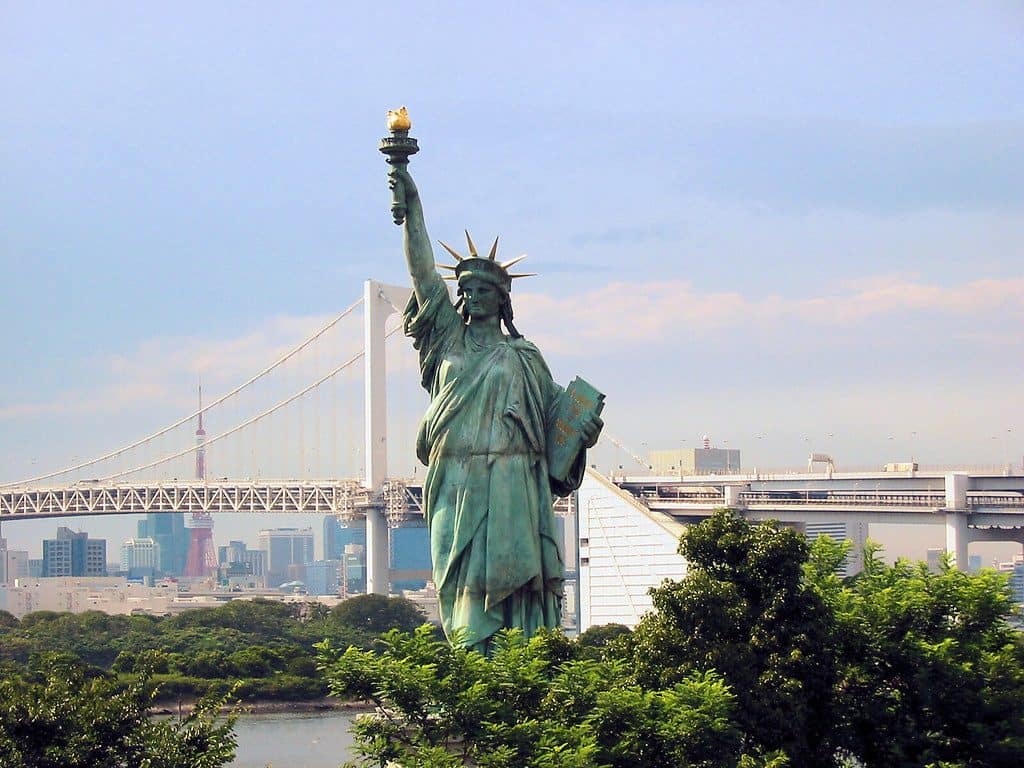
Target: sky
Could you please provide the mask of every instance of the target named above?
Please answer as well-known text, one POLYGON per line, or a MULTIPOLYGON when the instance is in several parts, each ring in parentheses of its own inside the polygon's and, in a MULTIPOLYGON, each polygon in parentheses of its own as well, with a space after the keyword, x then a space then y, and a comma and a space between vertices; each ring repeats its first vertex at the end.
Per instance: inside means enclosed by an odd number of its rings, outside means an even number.
MULTIPOLYGON (((801 466, 811 450, 831 453, 840 469, 916 459, 923 464, 1020 465, 1024 449, 1019 390, 1024 364, 1024 7, 1017 2, 795 3, 622 2, 389 4, 275 3, 16 3, 0 1, 0 282, 0 335, 7 365, 0 381, 0 480, 13 481, 118 447, 188 414, 201 376, 211 397, 228 391, 359 297, 365 278, 407 284, 399 230, 391 223, 383 157, 377 151, 387 109, 407 104, 421 149, 412 162, 431 236, 459 246, 465 227, 483 244, 500 234, 502 255, 527 254, 532 277, 515 285, 516 325, 543 350, 557 380, 581 375, 607 394, 606 429, 633 452, 694 445, 707 433, 716 445, 741 448, 745 467, 801 466)), ((51 521, 4 526, 11 543, 35 542, 55 526, 51 521)), ((128 535, 134 523, 112 518, 81 523, 94 534, 128 535)), ((601 466, 630 465, 629 454, 605 445, 596 456, 601 466)))

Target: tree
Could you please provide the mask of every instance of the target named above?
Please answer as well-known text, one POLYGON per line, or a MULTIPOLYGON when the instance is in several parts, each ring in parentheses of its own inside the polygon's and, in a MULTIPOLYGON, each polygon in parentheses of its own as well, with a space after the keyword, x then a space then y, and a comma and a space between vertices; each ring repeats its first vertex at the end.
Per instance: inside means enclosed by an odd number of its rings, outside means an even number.
POLYGON ((1006 578, 991 570, 972 575, 957 570, 946 560, 935 574, 925 564, 900 561, 889 567, 882 562, 875 547, 866 552, 864 573, 840 590, 825 580, 821 591, 831 603, 838 622, 836 651, 840 662, 840 723, 847 738, 847 748, 867 768, 953 763, 966 768, 999 768, 1019 765, 1024 757, 1024 638, 1007 621, 1015 613, 1006 578))
POLYGON ((653 590, 655 611, 642 620, 627 642, 640 684, 653 688, 695 672, 716 670, 728 682, 737 700, 736 716, 747 748, 763 753, 781 749, 795 768, 841 765, 846 758, 867 768, 938 766, 969 768, 1016 766, 1024 759, 1024 637, 1008 623, 1014 612, 1005 577, 988 570, 973 576, 946 565, 935 575, 922 563, 885 566, 874 547, 867 549, 864 573, 845 580, 835 575, 849 549, 822 536, 810 547, 800 535, 775 523, 751 524, 726 510, 687 530, 679 547, 689 566, 687 577, 653 590))
POLYGON ((655 611, 644 617, 629 640, 638 683, 652 689, 694 674, 714 672, 721 674, 737 698, 737 718, 750 748, 766 754, 781 750, 798 766, 830 766, 836 749, 833 712, 836 665, 831 649, 835 630, 833 616, 819 593, 804 581, 803 568, 810 554, 803 535, 774 523, 751 525, 728 510, 721 510, 712 517, 686 530, 678 548, 689 564, 686 577, 651 590, 655 611))
POLYGON ((599 652, 607 647, 617 640, 630 635, 631 630, 624 625, 615 623, 592 626, 579 635, 577 642, 580 648, 588 648, 599 652))
MULTIPOLYGON (((333 694, 375 702, 378 714, 360 719, 354 728, 361 760, 349 765, 384 765, 388 762, 437 768, 457 766, 567 768, 660 768, 698 766, 713 768, 738 765, 740 736, 730 717, 735 700, 717 674, 700 673, 685 677, 665 689, 647 690, 630 682, 630 671, 624 660, 574 659, 572 645, 560 634, 544 631, 527 641, 517 630, 498 634, 492 658, 438 639, 430 627, 422 626, 412 636, 393 631, 386 636, 386 651, 379 655, 351 647, 343 653, 322 644, 320 658, 333 694)), ((764 763, 748 761, 750 767, 764 763)))
POLYGON ((415 604, 405 598, 384 596, 373 594, 364 594, 347 599, 332 609, 330 618, 338 624, 363 631, 378 634, 394 629, 410 633, 424 623, 423 615, 415 604))
POLYGON ((299 609, 293 605, 262 599, 253 600, 233 600, 215 608, 194 610, 185 612, 168 620, 169 625, 182 628, 211 627, 235 630, 240 633, 256 636, 259 640, 265 642, 280 635, 283 626, 297 623, 299 609))
POLYGON ((30 768, 121 768, 144 765, 153 768, 213 768, 230 762, 234 756, 233 715, 218 723, 221 700, 201 700, 191 715, 181 721, 151 718, 147 711, 153 700, 154 689, 144 677, 123 689, 114 680, 103 677, 88 679, 76 667, 65 664, 44 664, 31 675, 0 680, 0 765, 30 768))
POLYGON ((263 646, 252 646, 254 647, 232 653, 228 659, 231 666, 237 674, 247 677, 264 677, 282 665, 282 657, 271 649, 263 646))
POLYGON ((189 658, 183 671, 187 674, 197 677, 209 679, 221 679, 235 674, 235 669, 225 652, 217 650, 210 651, 200 651, 189 658))

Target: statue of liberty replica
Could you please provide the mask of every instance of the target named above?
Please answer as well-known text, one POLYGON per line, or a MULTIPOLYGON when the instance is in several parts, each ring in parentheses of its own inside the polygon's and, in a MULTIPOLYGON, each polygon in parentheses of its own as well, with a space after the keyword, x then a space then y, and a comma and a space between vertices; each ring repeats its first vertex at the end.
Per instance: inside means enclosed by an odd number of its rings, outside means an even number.
POLYGON ((565 496, 578 488, 584 475, 586 449, 595 445, 603 424, 599 416, 604 396, 578 378, 566 390, 555 383, 538 348, 523 337, 514 326, 511 294, 513 279, 528 276, 508 271, 524 257, 499 261, 496 239, 487 256, 481 257, 467 231, 465 255, 442 243, 455 262, 451 265, 436 265, 426 229, 420 194, 408 171, 408 156, 419 150, 405 109, 387 113, 391 135, 382 140, 380 150, 388 156, 393 218, 404 230, 404 250, 414 290, 404 314, 404 329, 418 352, 422 385, 432 398, 415 439, 417 458, 428 467, 423 488, 423 508, 429 530, 433 573, 444 631, 450 640, 488 653, 493 635, 504 628, 520 628, 528 638, 541 627, 559 627, 564 565, 552 507, 552 495, 565 496), (444 280, 457 283, 456 300, 451 298, 444 280))

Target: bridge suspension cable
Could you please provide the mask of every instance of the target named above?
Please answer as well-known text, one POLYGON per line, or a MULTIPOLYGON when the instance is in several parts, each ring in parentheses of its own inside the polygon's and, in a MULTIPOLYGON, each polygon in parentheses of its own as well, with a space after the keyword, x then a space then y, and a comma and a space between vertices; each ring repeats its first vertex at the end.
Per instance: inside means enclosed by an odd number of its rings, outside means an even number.
MULTIPOLYGON (((205 441, 201 447, 207 447, 238 432, 248 426, 260 421, 305 395, 347 368, 353 365, 365 356, 365 350, 360 350, 350 358, 309 385, 260 413, 237 425, 205 441)), ((108 475, 98 479, 102 481, 107 481, 144 471, 197 451, 201 446, 192 445, 187 448, 144 464, 108 475)), ((387 338, 398 332, 402 326, 398 326, 389 331, 384 338, 387 338)))
MULTIPOLYGON (((305 340, 233 390, 205 406, 198 409, 170 425, 159 430, 128 445, 89 460, 61 469, 14 482, 0 483, 0 488, 4 488, 30 484, 80 470, 117 457, 164 435, 218 406, 259 380, 302 351, 362 305, 363 299, 361 297, 305 340)), ((271 412, 293 400, 337 373, 351 363, 346 363, 304 391, 270 409, 271 412)), ((110 478, 122 476, 141 469, 151 467, 195 450, 194 446, 190 451, 184 451, 173 457, 165 457, 143 467, 109 476, 110 478)), ((219 436, 216 440, 236 431, 247 424, 258 420, 267 414, 262 414, 236 428, 219 436)), ((359 359, 363 353, 359 353, 351 362, 359 359)))
POLYGON ((599 441, 607 440, 619 449, 627 454, 638 464, 646 470, 652 469, 650 465, 646 460, 623 443, 623 442, 613 435, 605 427, 600 436, 599 441))

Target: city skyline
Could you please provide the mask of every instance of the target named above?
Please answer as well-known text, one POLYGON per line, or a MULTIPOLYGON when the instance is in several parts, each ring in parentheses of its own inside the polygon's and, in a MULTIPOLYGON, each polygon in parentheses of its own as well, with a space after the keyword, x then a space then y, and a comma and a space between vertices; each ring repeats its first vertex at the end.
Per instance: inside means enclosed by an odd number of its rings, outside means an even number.
MULTIPOLYGON (((582 375, 608 394, 608 431, 636 452, 696 445, 706 431, 717 445, 742 449, 745 467, 801 466, 811 450, 833 453, 839 468, 917 459, 924 464, 1019 464, 1024 450, 1017 392, 1024 346, 1024 112, 1021 8, 998 2, 967 7, 872 3, 841 9, 749 3, 727 8, 647 2, 624 8, 575 4, 505 8, 499 20, 477 8, 405 9, 408 33, 398 44, 372 11, 313 4, 294 14, 259 6, 242 15, 187 2, 174 9, 9 8, 5 13, 0 81, 10 117, 0 128, 0 153, 8 183, 0 187, 0 276, 9 292, 0 319, 10 372, 0 384, 0 480, 15 480, 120 446, 189 413, 199 378, 212 398, 232 388, 358 297, 364 277, 405 284, 399 232, 390 224, 383 160, 376 151, 386 109, 407 103, 421 148, 411 167, 423 191, 430 235, 452 243, 466 227, 485 242, 500 234, 503 253, 528 253, 535 277, 515 287, 516 324, 542 348, 558 381, 582 375)), ((628 456, 605 446, 594 456, 601 468, 629 463, 628 456)), ((115 522, 91 517, 81 527, 100 529, 115 522)))

